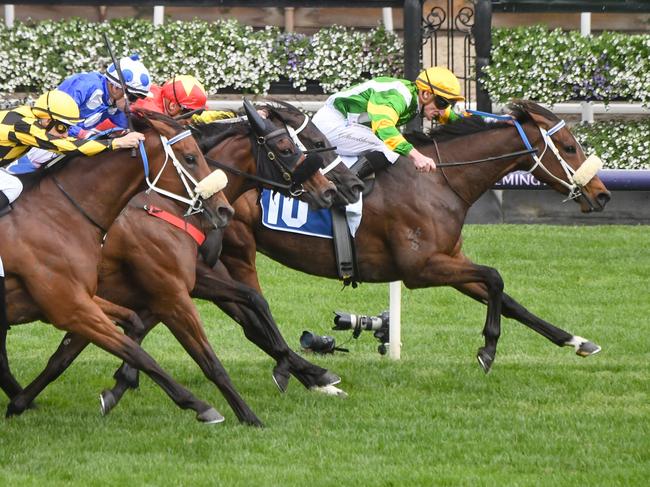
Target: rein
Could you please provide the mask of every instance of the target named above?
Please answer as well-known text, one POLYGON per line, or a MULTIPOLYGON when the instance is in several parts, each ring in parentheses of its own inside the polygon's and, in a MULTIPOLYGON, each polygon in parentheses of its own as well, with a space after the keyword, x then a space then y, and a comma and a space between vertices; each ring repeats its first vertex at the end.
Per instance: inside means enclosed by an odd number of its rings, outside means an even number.
POLYGON ((63 194, 82 215, 92 224, 99 229, 102 233, 102 237, 107 234, 108 230, 106 229, 100 224, 83 209, 65 189, 62 185, 54 175, 50 176, 58 188, 63 194))
POLYGON ((204 156, 209 165, 231 173, 237 176, 240 176, 278 189, 287 190, 291 189, 292 185, 288 184, 277 183, 275 181, 251 174, 218 161, 205 156, 204 156))

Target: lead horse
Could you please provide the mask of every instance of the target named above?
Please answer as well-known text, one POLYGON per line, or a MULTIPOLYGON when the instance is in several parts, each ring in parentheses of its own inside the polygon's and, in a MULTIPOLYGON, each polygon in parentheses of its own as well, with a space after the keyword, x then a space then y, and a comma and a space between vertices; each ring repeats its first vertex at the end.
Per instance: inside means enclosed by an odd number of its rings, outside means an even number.
MULTIPOLYGON (((102 237, 130 198, 145 187, 145 175, 150 170, 158 190, 185 196, 193 210, 206 209, 215 227, 223 228, 232 217, 232 208, 218 191, 224 187, 223 173, 213 174, 189 132, 169 118, 152 112, 142 111, 137 123, 146 136, 143 153, 148 155, 144 173, 143 165, 126 151, 104 153, 91 158, 75 158, 44 177, 19 200, 10 214, 0 219, 0 253, 4 259, 7 278, 8 322, 18 324, 41 318, 60 329, 77 335, 116 356, 149 375, 180 408, 195 410, 199 422, 220 422, 223 418, 215 409, 178 384, 135 342, 120 332, 102 310, 101 305, 94 297, 97 285, 102 237), (175 164, 167 164, 171 156, 175 164)), ((0 328, 0 385, 10 398, 22 390, 10 371, 6 353, 6 327, 0 328)))
MULTIPOLYGON (((433 174, 417 174, 412 164, 404 159, 376 175, 374 191, 364 198, 363 217, 355 237, 359 280, 367 282, 386 282, 402 280, 409 289, 437 286, 451 286, 488 306, 483 331, 485 345, 478 350, 477 358, 484 371, 489 371, 495 358, 501 323, 501 315, 518 320, 559 346, 572 346, 578 355, 585 356, 598 352, 601 348, 585 339, 562 330, 534 315, 503 291, 504 283, 497 269, 473 263, 462 251, 462 228, 470 206, 506 174, 518 170, 530 171, 539 179, 561 193, 567 193, 580 204, 582 211, 602 211, 610 198, 610 194, 595 173, 596 158, 588 160, 580 145, 561 120, 551 112, 530 101, 517 101, 510 105, 512 120, 488 124, 475 116, 437 130, 429 137, 417 135, 411 140, 419 150, 439 162, 439 169, 433 174), (538 154, 523 153, 524 137, 538 154), (460 161, 478 161, 472 165, 460 161)), ((334 252, 330 240, 289 233, 280 234, 261 225, 261 213, 257 192, 249 192, 233 203, 237 214, 224 234, 224 249, 221 259, 234 277, 260 291, 255 265, 256 250, 289 267, 317 276, 337 278, 334 252)))

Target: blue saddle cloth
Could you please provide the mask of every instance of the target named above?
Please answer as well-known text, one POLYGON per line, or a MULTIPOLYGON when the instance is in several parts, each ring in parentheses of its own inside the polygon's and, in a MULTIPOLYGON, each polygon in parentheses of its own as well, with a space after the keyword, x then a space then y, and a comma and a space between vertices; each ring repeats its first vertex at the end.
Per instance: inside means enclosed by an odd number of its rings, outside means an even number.
POLYGON ((307 203, 264 189, 260 199, 262 211, 262 224, 266 227, 275 230, 332 239, 333 235, 331 213, 329 209, 311 210, 307 203))

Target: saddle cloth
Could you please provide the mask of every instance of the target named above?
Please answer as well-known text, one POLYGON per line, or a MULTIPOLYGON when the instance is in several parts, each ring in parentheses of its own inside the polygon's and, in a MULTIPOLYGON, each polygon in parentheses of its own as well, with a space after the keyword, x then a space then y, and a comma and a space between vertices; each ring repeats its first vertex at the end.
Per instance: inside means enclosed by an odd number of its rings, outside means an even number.
MULTIPOLYGON (((281 195, 266 189, 262 191, 260 200, 262 209, 262 223, 265 227, 275 230, 331 239, 333 238, 331 211, 329 209, 311 210, 308 204, 299 200, 281 195)), ((361 222, 363 202, 362 197, 356 203, 346 206, 347 225, 353 238, 361 222)), ((344 164, 349 168, 357 161, 357 157, 341 156, 344 164)))

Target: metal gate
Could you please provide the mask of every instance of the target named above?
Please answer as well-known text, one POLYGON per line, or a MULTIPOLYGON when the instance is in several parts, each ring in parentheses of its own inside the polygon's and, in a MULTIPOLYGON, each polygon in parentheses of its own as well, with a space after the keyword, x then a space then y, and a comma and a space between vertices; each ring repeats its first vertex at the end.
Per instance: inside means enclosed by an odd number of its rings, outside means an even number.
POLYGON ((468 103, 474 101, 476 92, 475 47, 475 41, 471 31, 475 20, 474 4, 470 0, 462 2, 450 0, 440 1, 428 11, 423 12, 422 27, 422 62, 424 68, 431 66, 446 66, 458 77, 461 82, 463 93, 468 103))

